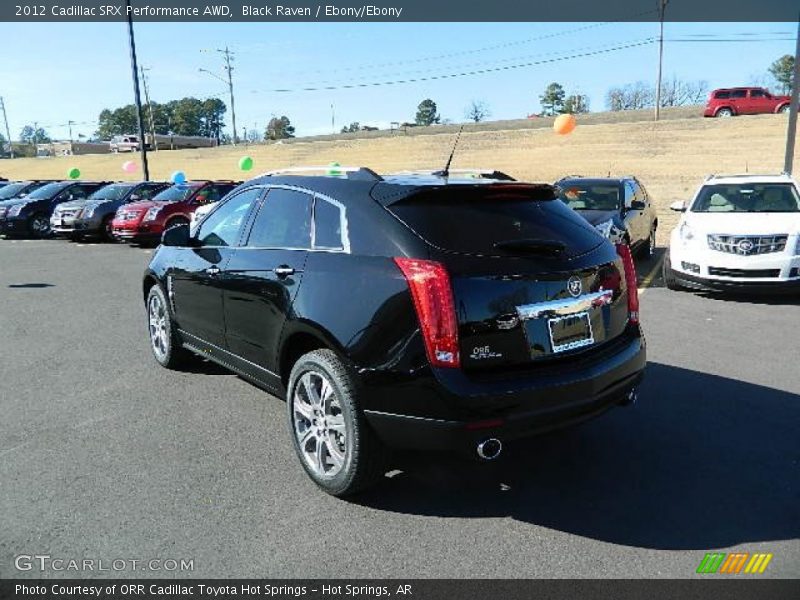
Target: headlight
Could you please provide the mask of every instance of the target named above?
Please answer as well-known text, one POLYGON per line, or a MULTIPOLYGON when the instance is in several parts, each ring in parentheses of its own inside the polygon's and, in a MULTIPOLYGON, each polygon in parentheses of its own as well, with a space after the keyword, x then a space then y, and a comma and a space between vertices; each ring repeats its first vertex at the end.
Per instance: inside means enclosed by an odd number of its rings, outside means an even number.
POLYGON ((682 241, 686 242, 690 241, 694 239, 694 234, 691 228, 685 221, 680 227, 679 232, 679 236, 682 241))
POLYGON ((600 223, 594 226, 600 234, 607 238, 611 238, 610 237, 611 232, 614 225, 612 220, 610 219, 600 223))
POLYGON ((155 219, 161 210, 161 207, 150 207, 147 211, 144 217, 143 221, 150 221, 155 219))
POLYGON ((795 255, 800 255, 800 232, 798 232, 797 237, 795 249, 795 255))
POLYGON ((84 208, 78 216, 81 218, 91 218, 94 213, 98 205, 88 205, 84 207, 84 208))
POLYGON ((8 216, 10 217, 14 217, 18 216, 23 208, 24 208, 25 204, 16 204, 12 206, 11 206, 8 211, 8 216))

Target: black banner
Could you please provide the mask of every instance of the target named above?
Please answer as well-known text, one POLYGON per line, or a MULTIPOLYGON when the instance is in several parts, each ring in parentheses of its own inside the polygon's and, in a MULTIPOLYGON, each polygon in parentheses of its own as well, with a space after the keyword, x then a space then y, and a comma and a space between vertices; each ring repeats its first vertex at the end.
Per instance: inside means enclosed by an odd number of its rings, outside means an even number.
POLYGON ((250 600, 294 600, 298 598, 313 600, 371 600, 391 597, 412 600, 519 600, 540 600, 565 598, 571 600, 624 600, 628 598, 655 600, 665 599, 706 600, 713 598, 774 600, 797 599, 798 582, 790 580, 730 579, 710 577, 699 580, 398 580, 218 580, 0 580, 0 598, 50 600, 85 600, 150 599, 195 600, 243 598, 250 600))
MULTIPOLYGON (((661 17, 658 0, 573 0, 569 2, 554 2, 550 0, 504 0, 469 2, 457 0, 370 0, 329 0, 325 3, 291 0, 273 2, 269 0, 210 0, 206 2, 195 0, 131 0, 129 8, 124 0, 3 0, 0 4, 0 21, 21 22, 120 21, 127 19, 129 12, 136 21, 291 22, 305 21, 346 22, 505 22, 604 21, 658 21, 661 17)), ((669 0, 665 5, 663 17, 665 21, 698 22, 796 21, 798 17, 798 4, 789 0, 669 0)))

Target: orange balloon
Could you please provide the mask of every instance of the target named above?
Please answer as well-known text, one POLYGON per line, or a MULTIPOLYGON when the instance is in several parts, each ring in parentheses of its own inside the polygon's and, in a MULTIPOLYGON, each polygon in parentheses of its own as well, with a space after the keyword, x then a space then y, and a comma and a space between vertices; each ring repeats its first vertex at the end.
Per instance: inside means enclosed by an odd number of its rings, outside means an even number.
POLYGON ((556 134, 563 135, 570 134, 575 128, 577 124, 575 116, 571 114, 562 114, 556 118, 553 125, 553 129, 556 134))

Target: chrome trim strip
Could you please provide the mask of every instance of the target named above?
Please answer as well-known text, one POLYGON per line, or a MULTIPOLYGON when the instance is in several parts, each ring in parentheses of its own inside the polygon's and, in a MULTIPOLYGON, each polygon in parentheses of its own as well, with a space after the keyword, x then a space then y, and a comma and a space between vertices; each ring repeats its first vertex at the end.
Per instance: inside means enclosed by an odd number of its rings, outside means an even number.
POLYGON ((586 311, 593 308, 611 304, 613 296, 613 290, 601 290, 574 298, 570 298, 525 305, 515 307, 521 320, 537 319, 544 317, 552 317, 586 311))
MULTIPOLYGON (((278 374, 273 372, 238 355, 233 353, 190 333, 180 328, 178 330, 181 335, 187 336, 192 338, 203 344, 211 347, 218 351, 223 353, 228 356, 232 357, 246 363, 279 379, 281 378, 278 374)), ((184 345, 191 345, 187 341, 184 345)), ((198 349, 202 351, 202 347, 198 349)), ((201 354, 205 356, 205 353, 201 354)))

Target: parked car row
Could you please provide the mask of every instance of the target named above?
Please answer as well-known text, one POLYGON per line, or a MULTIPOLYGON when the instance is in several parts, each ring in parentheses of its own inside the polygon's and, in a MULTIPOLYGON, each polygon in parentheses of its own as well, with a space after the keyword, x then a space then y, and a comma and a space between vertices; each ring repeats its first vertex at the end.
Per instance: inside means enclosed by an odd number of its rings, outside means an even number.
POLYGON ((165 228, 190 222, 193 213, 198 207, 218 201, 240 183, 231 181, 193 181, 177 184, 162 182, 55 181, 38 180, 13 182, 0 188, 0 233, 10 236, 47 237, 52 235, 77 239, 93 237, 147 244, 157 244, 165 228))

